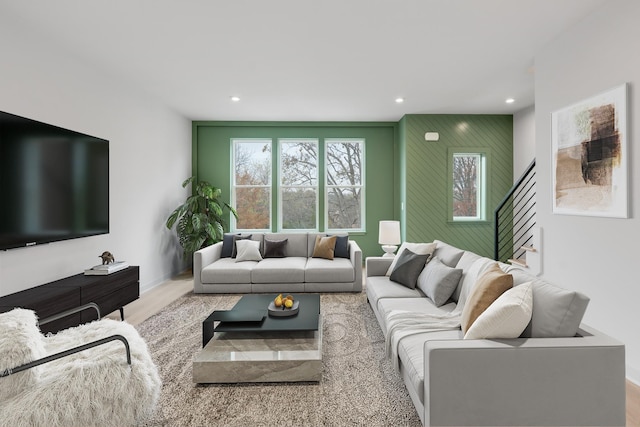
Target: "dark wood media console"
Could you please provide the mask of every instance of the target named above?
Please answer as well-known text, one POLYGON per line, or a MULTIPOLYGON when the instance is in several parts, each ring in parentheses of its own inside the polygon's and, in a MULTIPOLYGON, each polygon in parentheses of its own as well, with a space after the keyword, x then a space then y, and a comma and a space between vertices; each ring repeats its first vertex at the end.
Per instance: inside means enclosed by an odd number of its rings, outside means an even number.
MULTIPOLYGON (((98 304, 102 317, 119 309, 123 317, 123 306, 139 298, 139 266, 131 266, 126 269, 107 275, 98 275, 86 276, 82 273, 12 294, 0 298, 0 312, 6 312, 16 307, 20 307, 34 310, 39 318, 43 319, 88 303, 98 304)), ((54 332, 96 319, 97 315, 96 310, 86 310, 40 326, 43 333, 54 332)))

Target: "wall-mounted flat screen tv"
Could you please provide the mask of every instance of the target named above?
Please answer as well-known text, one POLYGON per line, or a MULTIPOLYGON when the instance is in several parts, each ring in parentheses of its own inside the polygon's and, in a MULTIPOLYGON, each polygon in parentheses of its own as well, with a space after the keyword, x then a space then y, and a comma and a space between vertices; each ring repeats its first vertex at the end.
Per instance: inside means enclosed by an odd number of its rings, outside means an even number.
POLYGON ((31 246, 44 243, 109 233, 109 141, 0 111, 0 250, 31 246))

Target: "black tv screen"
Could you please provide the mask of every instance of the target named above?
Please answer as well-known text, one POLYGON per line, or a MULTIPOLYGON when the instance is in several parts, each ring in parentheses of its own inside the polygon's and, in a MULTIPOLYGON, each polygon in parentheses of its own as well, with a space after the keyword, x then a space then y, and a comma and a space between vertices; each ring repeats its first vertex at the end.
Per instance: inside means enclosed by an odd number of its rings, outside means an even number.
POLYGON ((0 250, 29 246, 38 244, 109 233, 109 141, 0 111, 0 250))

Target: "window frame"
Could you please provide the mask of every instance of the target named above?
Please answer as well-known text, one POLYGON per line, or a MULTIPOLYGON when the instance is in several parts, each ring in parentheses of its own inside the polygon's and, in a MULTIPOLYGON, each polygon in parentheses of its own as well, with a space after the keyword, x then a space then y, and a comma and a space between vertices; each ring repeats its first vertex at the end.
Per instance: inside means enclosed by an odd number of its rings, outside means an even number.
POLYGON ((272 228, 273 214, 273 179, 274 175, 273 166, 273 147, 274 145, 273 138, 231 138, 231 206, 237 209, 237 203, 236 188, 266 188, 269 193, 269 211, 268 228, 262 229, 246 229, 237 227, 237 221, 233 215, 231 215, 230 222, 230 228, 232 231, 249 232, 270 232, 272 228), (271 147, 270 166, 268 183, 263 185, 237 185, 236 180, 236 144, 249 142, 260 143, 269 143, 271 147))
POLYGON ((338 232, 357 233, 361 233, 366 232, 366 164, 366 156, 365 152, 366 146, 366 138, 340 138, 332 137, 324 139, 324 153, 322 166, 324 171, 324 206, 323 210, 324 218, 324 227, 325 231, 334 233, 338 232), (329 185, 328 180, 328 161, 329 145, 333 143, 342 143, 344 142, 357 142, 361 144, 360 155, 360 163, 361 167, 360 174, 360 185, 329 185), (329 228, 329 190, 332 188, 345 188, 343 187, 359 188, 361 197, 360 204, 360 228, 329 228))
POLYGON ((469 223, 478 223, 489 222, 487 209, 488 203, 487 198, 489 193, 490 183, 490 174, 488 173, 490 160, 490 149, 486 148, 464 147, 450 147, 448 150, 448 188, 447 192, 448 196, 448 221, 454 223, 460 224, 469 223), (453 193, 454 185, 454 158, 463 156, 469 157, 473 156, 479 158, 479 171, 476 171, 477 179, 476 206, 477 215, 473 217, 458 216, 454 216, 454 197, 453 193))
POLYGON ((277 186, 278 202, 277 200, 278 208, 277 230, 280 232, 317 231, 319 230, 320 207, 319 203, 320 199, 320 160, 321 156, 320 151, 320 138, 277 138, 278 152, 278 159, 277 179, 274 184, 277 186), (315 187, 310 185, 299 186, 285 185, 282 184, 282 146, 287 143, 294 143, 292 142, 313 143, 316 149, 316 174, 315 179, 316 183, 315 187), (315 214, 315 228, 284 228, 282 192, 283 188, 315 188, 315 201, 316 205, 315 214))

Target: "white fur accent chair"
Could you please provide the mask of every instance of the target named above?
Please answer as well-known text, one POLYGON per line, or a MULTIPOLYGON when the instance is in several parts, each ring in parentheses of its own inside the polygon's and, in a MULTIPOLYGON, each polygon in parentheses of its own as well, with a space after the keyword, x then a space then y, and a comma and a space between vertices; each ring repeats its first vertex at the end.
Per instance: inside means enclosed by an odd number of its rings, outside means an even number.
POLYGON ((115 340, 0 378, 0 426, 122 426, 139 424, 153 414, 159 397, 161 382, 157 368, 151 358, 146 344, 134 327, 125 322, 103 319, 61 331, 54 335, 45 336, 40 333, 35 313, 31 310, 16 309, 0 315, 0 373, 6 374, 18 366, 114 335, 120 335, 128 341, 131 355, 131 365, 127 363, 126 347, 123 341, 115 340))

